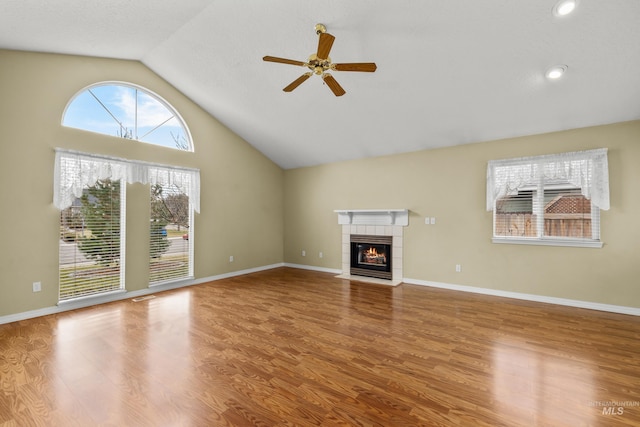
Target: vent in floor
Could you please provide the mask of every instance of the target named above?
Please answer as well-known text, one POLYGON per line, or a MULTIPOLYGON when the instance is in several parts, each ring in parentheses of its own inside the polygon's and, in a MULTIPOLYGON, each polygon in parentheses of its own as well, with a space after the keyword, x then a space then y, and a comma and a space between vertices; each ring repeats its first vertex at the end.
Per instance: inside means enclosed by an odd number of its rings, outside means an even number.
POLYGON ((148 296, 144 296, 132 299, 133 302, 140 302, 145 300, 154 299, 155 297, 155 295, 146 295, 148 296))

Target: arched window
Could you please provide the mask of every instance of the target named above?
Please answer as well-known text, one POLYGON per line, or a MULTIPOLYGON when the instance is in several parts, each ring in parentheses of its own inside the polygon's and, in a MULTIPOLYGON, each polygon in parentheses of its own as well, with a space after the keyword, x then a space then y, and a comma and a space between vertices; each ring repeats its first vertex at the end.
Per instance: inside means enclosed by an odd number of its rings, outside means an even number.
POLYGON ((120 82, 100 82, 92 85, 82 90, 73 97, 66 106, 62 122, 64 126, 72 127, 94 132, 186 151, 194 151, 190 132, 180 115, 172 106, 159 96, 143 88, 133 84, 120 82))

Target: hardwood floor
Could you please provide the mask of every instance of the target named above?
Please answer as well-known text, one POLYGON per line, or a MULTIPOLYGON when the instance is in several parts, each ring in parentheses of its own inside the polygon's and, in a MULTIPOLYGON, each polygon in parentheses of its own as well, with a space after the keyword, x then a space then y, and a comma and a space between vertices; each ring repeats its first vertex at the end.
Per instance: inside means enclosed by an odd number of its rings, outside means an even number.
POLYGON ((331 274, 282 268, 156 294, 155 298, 137 302, 128 300, 0 326, 0 426, 462 426, 640 426, 640 318, 629 316, 484 296, 403 284, 395 288, 334 278, 331 274))

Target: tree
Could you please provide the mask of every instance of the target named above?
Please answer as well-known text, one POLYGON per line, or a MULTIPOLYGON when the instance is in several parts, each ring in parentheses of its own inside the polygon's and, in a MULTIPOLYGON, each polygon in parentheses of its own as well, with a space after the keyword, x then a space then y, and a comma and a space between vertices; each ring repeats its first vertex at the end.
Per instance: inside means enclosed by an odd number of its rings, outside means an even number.
POLYGON ((165 223, 165 227, 168 224, 176 224, 178 228, 183 227, 188 228, 189 224, 189 200, 188 196, 176 189, 175 191, 168 190, 159 184, 154 184, 151 189, 151 219, 165 223))
POLYGON ((175 146, 178 149, 188 151, 190 147, 188 142, 186 138, 183 134, 179 133, 175 134, 174 133, 170 131, 170 134, 173 140, 174 140, 175 146))
POLYGON ((78 249, 83 253, 85 257, 101 265, 110 265, 120 261, 120 181, 98 180, 95 185, 88 188, 81 198, 81 210, 85 229, 89 232, 79 238, 78 249))
POLYGON ((61 223, 64 228, 69 229, 81 229, 83 225, 82 222, 82 216, 80 211, 77 206, 72 206, 61 211, 61 223))
POLYGON ((160 184, 155 184, 151 186, 151 197, 150 201, 151 211, 151 257, 158 258, 168 250, 169 244, 165 227, 169 224, 177 225, 179 230, 181 226, 188 227, 189 218, 188 209, 188 197, 180 192, 168 190, 160 184))
POLYGON ((170 243, 167 237, 167 233, 165 228, 167 224, 166 222, 160 220, 156 220, 152 219, 150 225, 150 254, 151 258, 158 258, 167 251, 170 243))
POLYGON ((116 120, 120 126, 116 134, 116 136, 117 136, 124 139, 134 139, 133 137, 132 130, 128 129, 128 128, 123 126, 120 122, 116 120))

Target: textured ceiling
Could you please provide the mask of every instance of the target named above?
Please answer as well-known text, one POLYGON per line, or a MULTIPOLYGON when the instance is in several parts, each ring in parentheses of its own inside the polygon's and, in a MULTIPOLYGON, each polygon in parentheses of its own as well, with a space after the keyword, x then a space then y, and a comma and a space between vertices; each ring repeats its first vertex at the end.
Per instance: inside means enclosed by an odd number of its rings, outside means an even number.
POLYGON ((86 55, 140 60, 284 169, 324 163, 640 119, 640 0, 581 0, 575 13, 560 19, 551 13, 556 0, 403 0, 317 0, 312 2, 295 0, 56 0, 1 0, 0 5, 0 48, 86 55), (313 25, 323 22, 336 39, 331 52, 333 62, 377 62, 376 73, 336 72, 332 73, 348 93, 336 98, 316 75, 289 94, 281 90, 305 71, 303 67, 263 62, 261 57, 269 55, 304 61, 318 47, 313 25), (546 81, 544 71, 553 64, 568 64, 568 72, 559 81, 546 81))

